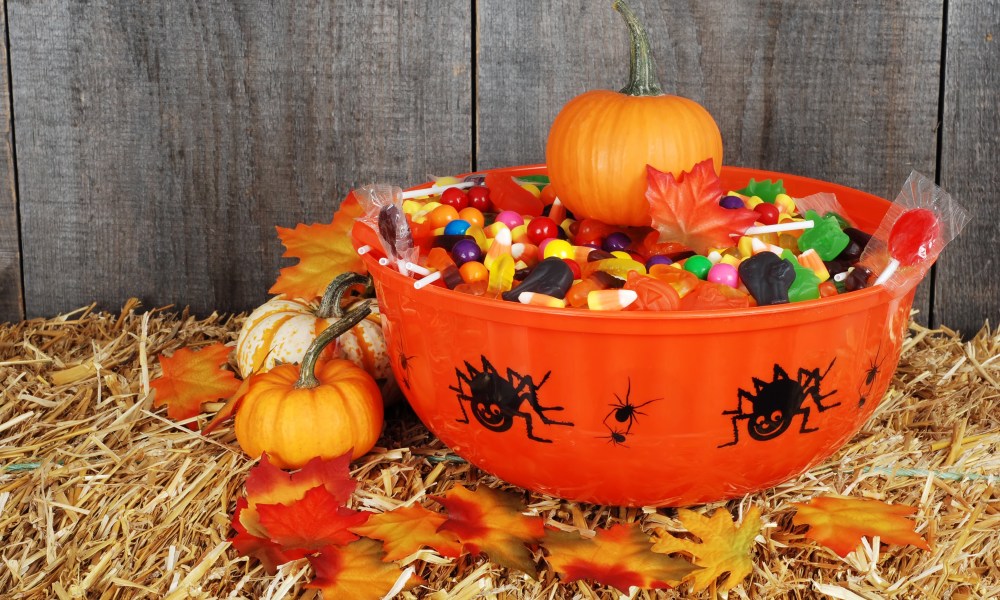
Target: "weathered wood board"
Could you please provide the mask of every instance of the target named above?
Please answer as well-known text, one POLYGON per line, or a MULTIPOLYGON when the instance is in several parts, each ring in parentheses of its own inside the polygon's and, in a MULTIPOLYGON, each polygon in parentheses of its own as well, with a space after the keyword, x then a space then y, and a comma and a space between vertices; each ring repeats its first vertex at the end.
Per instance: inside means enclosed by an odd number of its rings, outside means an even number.
MULTIPOLYGON (((8 56, 6 44, 0 51, 0 322, 16 322, 24 318, 21 277, 20 242, 18 224, 16 180, 15 176, 13 135, 11 125, 10 89, 8 75, 8 56)), ((6 9, 0 15, 0 31, 7 34, 6 9)), ((0 1, 0 8, 5 8, 4 2, 0 1)))
POLYGON ((464 171, 471 167, 471 8, 468 2, 333 3, 319 0, 298 3, 246 2, 69 2, 14 0, 9 3, 10 39, 16 115, 26 300, 28 315, 49 315, 94 300, 111 309, 136 294, 148 305, 186 304, 199 313, 243 310, 263 302, 284 260, 274 227, 327 220, 349 188, 377 179, 396 181, 423 180, 428 174, 464 171))

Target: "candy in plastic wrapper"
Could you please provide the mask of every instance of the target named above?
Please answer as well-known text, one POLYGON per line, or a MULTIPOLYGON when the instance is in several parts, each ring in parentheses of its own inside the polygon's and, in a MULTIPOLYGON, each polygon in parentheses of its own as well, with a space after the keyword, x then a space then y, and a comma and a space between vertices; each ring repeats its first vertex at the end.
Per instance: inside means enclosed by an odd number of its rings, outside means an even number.
POLYGON ((386 184, 373 184, 359 187, 355 192, 365 215, 359 219, 377 232, 387 258, 396 264, 401 273, 408 276, 409 270, 406 265, 414 262, 419 252, 413 242, 412 233, 401 207, 403 194, 400 188, 386 184))
POLYGON ((846 212, 833 193, 822 192, 795 199, 795 204, 801 214, 805 214, 809 210, 813 210, 822 217, 826 217, 832 213, 843 226, 844 228, 856 226, 846 215, 846 212))
POLYGON ((862 254, 858 263, 879 274, 873 285, 883 285, 896 297, 908 292, 922 280, 946 245, 959 234, 969 219, 969 213, 947 193, 922 174, 914 171, 909 176, 893 205, 889 209, 862 254))

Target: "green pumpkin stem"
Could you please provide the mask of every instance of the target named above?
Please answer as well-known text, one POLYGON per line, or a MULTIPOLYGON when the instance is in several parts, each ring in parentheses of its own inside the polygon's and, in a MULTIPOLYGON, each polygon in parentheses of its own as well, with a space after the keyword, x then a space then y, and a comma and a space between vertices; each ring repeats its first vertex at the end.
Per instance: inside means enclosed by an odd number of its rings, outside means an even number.
POLYGON ((353 287, 357 285, 364 285, 367 291, 371 284, 371 280, 369 276, 354 272, 345 272, 334 279, 326 289, 319 307, 315 313, 318 318, 343 317, 342 301, 345 294, 353 287))
POLYGON ((657 76, 654 61, 650 52, 648 37, 642 25, 629 6, 622 0, 614 0, 613 7, 623 18, 629 30, 630 42, 630 68, 628 83, 620 92, 632 96, 655 96, 662 95, 663 91, 657 76))
POLYGON ((351 329, 371 313, 371 300, 366 300, 344 314, 340 320, 331 325, 316 337, 304 354, 300 368, 300 375, 293 387, 297 388, 314 388, 321 384, 315 375, 315 367, 318 359, 326 346, 337 338, 351 329))

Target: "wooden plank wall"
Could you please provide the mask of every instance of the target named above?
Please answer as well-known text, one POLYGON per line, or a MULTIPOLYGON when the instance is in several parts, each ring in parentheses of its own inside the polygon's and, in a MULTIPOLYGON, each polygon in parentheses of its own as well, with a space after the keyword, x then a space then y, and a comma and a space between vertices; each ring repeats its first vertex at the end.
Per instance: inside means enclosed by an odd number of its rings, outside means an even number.
MULTIPOLYGON (((621 88, 627 71, 627 32, 608 2, 498 0, 365 2, 153 2, 6 0, 18 187, 9 201, 0 193, 0 226, 20 219, 24 297, 27 316, 55 314, 95 300, 111 310, 135 294, 149 306, 173 303, 201 312, 246 310, 263 301, 283 261, 273 226, 324 220, 350 188, 368 181, 419 182, 429 175, 543 161, 547 127, 563 102, 588 88, 621 88)), ((934 176, 976 215, 965 234, 949 247, 933 277, 921 285, 916 304, 922 321, 975 332, 986 318, 998 321, 998 290, 987 275, 998 254, 992 245, 1000 215, 997 134, 998 50, 992 36, 1000 35, 1000 0, 892 0, 881 3, 773 0, 632 0, 633 7, 647 25, 665 89, 703 102, 720 123, 728 162, 826 179, 892 198, 912 168, 934 176)), ((20 319, 18 293, 9 301, 0 292, 0 319, 20 319)), ((0 189, 14 189, 1 156, 0 189)), ((3 270, 0 284, 21 279, 3 270)))
MULTIPOLYGON (((6 43, 0 52, 0 322, 18 320, 24 317, 23 296, 21 286, 21 268, 14 155, 8 72, 8 55, 6 43)), ((5 2, 0 1, 0 5, 4 10, 0 17, 0 29, 6 37, 7 27, 5 2)))

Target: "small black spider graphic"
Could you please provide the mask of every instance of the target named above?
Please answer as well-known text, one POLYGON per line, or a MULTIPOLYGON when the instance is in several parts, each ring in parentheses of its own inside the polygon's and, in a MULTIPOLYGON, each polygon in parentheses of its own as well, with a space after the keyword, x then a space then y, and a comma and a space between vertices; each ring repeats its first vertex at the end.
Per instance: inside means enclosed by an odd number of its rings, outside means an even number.
POLYGON ((602 422, 610 431, 614 432, 613 426, 608 424, 608 419, 613 418, 618 424, 625 425, 625 430, 619 433, 624 436, 629 434, 637 421, 637 415, 645 415, 646 413, 637 410, 663 398, 658 398, 646 401, 640 404, 634 404, 630 402, 631 387, 630 378, 624 400, 615 393, 616 402, 608 405, 613 408, 605 417, 602 422))
POLYGON ((870 362, 869 367, 865 370, 863 380, 858 389, 859 395, 858 407, 862 406, 867 402, 868 397, 871 393, 875 380, 881 371, 882 364, 886 361, 887 356, 881 354, 882 342, 880 341, 875 357, 870 362))

